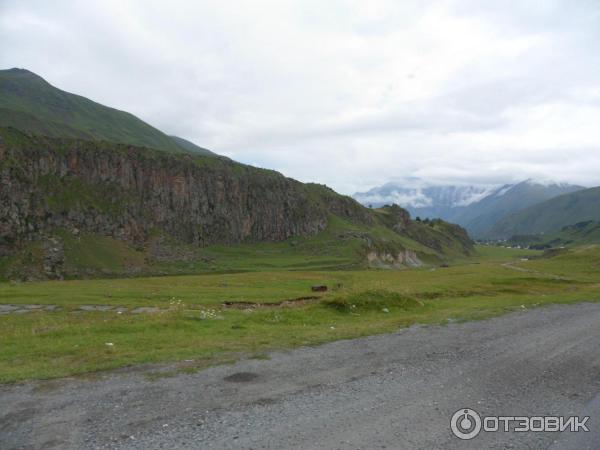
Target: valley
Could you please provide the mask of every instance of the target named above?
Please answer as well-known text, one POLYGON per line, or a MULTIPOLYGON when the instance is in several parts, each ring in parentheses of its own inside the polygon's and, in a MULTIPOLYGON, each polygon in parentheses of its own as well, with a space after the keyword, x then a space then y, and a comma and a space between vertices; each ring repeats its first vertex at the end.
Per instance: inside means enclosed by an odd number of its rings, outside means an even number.
POLYGON ((85 375, 123 367, 151 365, 147 377, 156 379, 242 358, 262 358, 265 352, 388 332, 415 324, 441 324, 483 318, 549 304, 596 300, 599 249, 593 239, 574 242, 589 245, 547 252, 474 244, 475 222, 487 226, 518 207, 525 215, 529 205, 560 194, 588 196, 579 186, 526 182, 494 188, 450 187, 409 190, 387 185, 388 191, 368 194, 418 198, 409 211, 393 203, 364 205, 323 185, 298 182, 277 172, 242 164, 175 136, 169 136, 131 115, 57 89, 26 69, 0 70, 0 206, 0 383, 85 375), (472 236, 463 228, 437 216, 465 223, 472 236))
POLYGON ((339 2, 99 1, 36 1, 0 0, 0 450, 297 449, 351 450, 392 449, 600 449, 600 156, 600 85, 597 78, 599 2, 476 2, 461 0, 339 2))
POLYGON ((29 309, 18 313, 0 310, 0 380, 5 383, 31 379, 43 379, 79 375, 89 377, 95 372, 133 365, 152 365, 140 367, 150 379, 168 377, 180 372, 195 372, 208 366, 242 358, 262 358, 265 352, 394 331, 415 324, 444 324, 458 321, 477 320, 501 314, 553 304, 596 300, 599 291, 600 247, 594 246, 572 250, 548 259, 541 252, 482 246, 476 248, 476 255, 456 261, 447 267, 429 267, 400 270, 260 270, 252 272, 143 278, 0 283, 0 304, 29 309), (327 292, 312 292, 312 286, 327 286, 327 292))

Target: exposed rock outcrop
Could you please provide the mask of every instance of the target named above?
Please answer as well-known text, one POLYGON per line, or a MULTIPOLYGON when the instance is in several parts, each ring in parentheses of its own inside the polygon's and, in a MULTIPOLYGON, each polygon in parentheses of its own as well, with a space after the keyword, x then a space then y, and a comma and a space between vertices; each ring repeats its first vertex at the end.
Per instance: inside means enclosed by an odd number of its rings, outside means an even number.
POLYGON ((200 245, 260 241, 277 241, 298 235, 313 235, 326 228, 329 214, 335 214, 350 221, 368 225, 374 221, 370 212, 349 197, 342 196, 323 186, 306 184, 287 178, 276 172, 243 165, 225 159, 179 155, 112 143, 32 137, 12 129, 0 129, 0 252, 23 240, 35 239, 48 231, 61 228, 99 233, 136 243, 145 241, 156 229, 182 242, 200 245))
POLYGON ((424 265, 415 252, 410 250, 405 250, 394 253, 390 252, 382 252, 372 251, 367 254, 367 259, 369 266, 377 268, 391 268, 414 267, 418 267, 424 265))

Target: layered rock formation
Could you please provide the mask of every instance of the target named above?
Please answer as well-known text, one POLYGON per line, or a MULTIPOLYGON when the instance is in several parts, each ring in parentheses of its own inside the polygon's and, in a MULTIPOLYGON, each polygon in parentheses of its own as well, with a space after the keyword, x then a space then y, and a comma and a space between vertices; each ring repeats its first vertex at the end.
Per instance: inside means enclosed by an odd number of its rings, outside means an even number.
POLYGON ((12 129, 0 129, 0 247, 6 249, 21 241, 34 239, 54 229, 82 230, 108 235, 136 243, 143 242, 154 232, 163 232, 183 242, 200 245, 260 241, 280 241, 292 236, 316 234, 327 226, 328 216, 334 214, 353 222, 368 225, 373 223, 372 214, 349 197, 339 195, 324 186, 303 184, 275 172, 242 165, 226 159, 169 154, 153 150, 112 143, 33 137, 12 129))

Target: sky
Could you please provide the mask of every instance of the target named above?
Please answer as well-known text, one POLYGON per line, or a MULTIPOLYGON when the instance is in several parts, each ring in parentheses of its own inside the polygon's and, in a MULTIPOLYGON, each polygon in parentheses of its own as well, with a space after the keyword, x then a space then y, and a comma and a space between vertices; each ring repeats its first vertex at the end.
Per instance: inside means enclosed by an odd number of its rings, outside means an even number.
POLYGON ((273 169, 300 180, 326 184, 347 195, 392 181, 415 177, 432 184, 500 184, 529 178, 600 186, 600 1, 495 1, 331 0, 218 1, 92 0, 0 0, 0 68, 22 67, 31 70, 59 88, 132 113, 168 134, 175 134, 241 162, 273 169))

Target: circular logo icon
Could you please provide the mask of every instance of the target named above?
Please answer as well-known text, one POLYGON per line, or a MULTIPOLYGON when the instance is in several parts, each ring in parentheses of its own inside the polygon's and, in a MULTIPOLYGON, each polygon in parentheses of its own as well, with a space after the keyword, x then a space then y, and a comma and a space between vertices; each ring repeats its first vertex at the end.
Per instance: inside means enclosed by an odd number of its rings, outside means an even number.
POLYGON ((470 440, 477 436, 481 430, 482 423, 479 414, 473 410, 466 407, 455 412, 451 419, 451 428, 454 435, 460 439, 465 440, 470 440))

